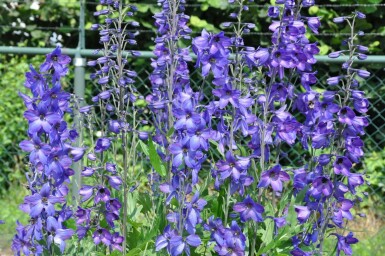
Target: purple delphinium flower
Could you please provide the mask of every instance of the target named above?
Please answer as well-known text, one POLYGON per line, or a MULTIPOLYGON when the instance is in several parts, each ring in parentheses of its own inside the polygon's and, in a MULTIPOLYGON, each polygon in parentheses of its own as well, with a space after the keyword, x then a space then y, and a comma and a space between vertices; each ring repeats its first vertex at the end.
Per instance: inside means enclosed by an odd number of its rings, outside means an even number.
POLYGON ((314 179, 312 183, 312 185, 309 191, 309 192, 313 197, 318 199, 322 197, 330 197, 332 194, 334 185, 333 187, 333 185, 329 178, 328 178, 324 176, 320 176, 320 177, 314 179))
POLYGON ((57 76, 62 77, 60 76, 65 76, 68 70, 69 69, 65 66, 71 62, 71 60, 68 56, 64 55, 61 54, 61 49, 62 48, 58 47, 51 53, 47 54, 46 59, 46 61, 42 64, 40 68, 40 72, 46 72, 53 68, 56 75, 57 76))
POLYGON ((47 240, 48 247, 50 247, 52 243, 53 242, 59 245, 61 253, 63 253, 66 245, 65 241, 71 238, 74 233, 75 232, 71 229, 63 229, 61 223, 57 221, 54 217, 50 216, 47 219, 47 230, 49 233, 47 240))
POLYGON ((344 218, 348 220, 352 220, 353 218, 352 214, 351 214, 350 210, 354 205, 354 204, 351 200, 347 199, 339 199, 336 204, 334 208, 332 221, 338 226, 342 228, 343 221, 343 217, 344 218))
POLYGON ((220 174, 222 179, 227 179, 230 175, 233 179, 237 180, 241 177, 241 173, 245 171, 248 167, 250 162, 250 159, 245 157, 234 157, 232 153, 229 150, 226 154, 226 160, 220 160, 217 164, 218 171, 220 174))
POLYGON ((297 219, 300 224, 305 223, 308 219, 309 218, 311 213, 310 209, 306 206, 295 206, 295 210, 297 214, 297 219))
POLYGON ((245 222, 251 219, 256 222, 262 222, 263 220, 262 213, 263 215, 264 210, 263 206, 259 204, 255 203, 249 195, 247 195, 243 202, 236 203, 233 207, 233 210, 239 213, 240 213, 240 217, 242 222, 245 222))
POLYGON ((272 190, 277 192, 281 192, 283 188, 283 182, 286 182, 290 180, 290 176, 285 172, 281 170, 281 165, 277 165, 275 166, 269 170, 262 173, 261 176, 260 183, 259 181, 258 187, 267 187, 271 184, 272 190))
POLYGON ((112 237, 109 231, 103 228, 97 228, 99 229, 95 230, 92 237, 93 237, 93 240, 96 245, 100 244, 101 242, 107 246, 111 245, 112 239, 112 237))
POLYGON ((337 174, 341 174, 348 177, 350 174, 350 168, 352 167, 352 163, 351 162, 347 157, 341 156, 339 157, 337 157, 335 162, 334 163, 334 172, 337 174))
POLYGON ((337 245, 337 250, 336 255, 339 256, 341 251, 342 251, 346 254, 344 255, 353 255, 352 249, 350 245, 358 243, 359 240, 357 238, 353 237, 353 233, 351 232, 346 236, 341 235, 334 233, 331 234, 336 236, 338 240, 337 245))
POLYGON ((42 188, 40 192, 33 195, 29 196, 26 197, 24 203, 29 204, 30 206, 30 216, 33 218, 39 216, 39 215, 43 210, 49 215, 47 216, 52 216, 55 214, 55 210, 54 205, 57 203, 62 203, 66 202, 64 197, 52 195, 51 192, 50 183, 45 183, 42 188))
POLYGON ((109 146, 110 148, 111 142, 109 138, 100 138, 96 141, 95 148, 95 152, 98 153, 108 150, 109 146))

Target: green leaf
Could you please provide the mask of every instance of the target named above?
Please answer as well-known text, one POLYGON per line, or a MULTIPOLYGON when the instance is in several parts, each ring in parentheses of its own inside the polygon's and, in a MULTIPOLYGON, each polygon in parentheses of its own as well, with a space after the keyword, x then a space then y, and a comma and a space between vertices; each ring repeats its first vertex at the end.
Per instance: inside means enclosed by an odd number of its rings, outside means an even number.
POLYGON ((168 131, 167 136, 168 137, 169 137, 174 133, 175 129, 174 127, 170 127, 172 128, 168 131))
POLYGON ((167 176, 166 175, 166 169, 161 160, 155 148, 155 146, 151 138, 149 138, 148 143, 149 156, 152 167, 154 168, 157 173, 163 177, 167 176))
POLYGON ((143 141, 139 140, 139 142, 142 152, 147 156, 149 156, 149 151, 148 147, 143 141))

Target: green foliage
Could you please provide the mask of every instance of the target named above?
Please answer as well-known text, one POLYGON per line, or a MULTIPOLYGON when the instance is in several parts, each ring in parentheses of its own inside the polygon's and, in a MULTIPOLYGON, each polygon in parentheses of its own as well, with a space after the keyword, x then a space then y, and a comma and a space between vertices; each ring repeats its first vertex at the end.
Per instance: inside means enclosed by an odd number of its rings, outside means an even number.
POLYGON ((7 57, 1 54, 0 59, 0 103, 0 142, 0 194, 11 185, 24 180, 24 176, 23 174, 25 167, 23 159, 24 155, 20 153, 18 145, 22 139, 27 138, 26 131, 28 126, 23 116, 25 109, 22 99, 18 96, 17 92, 20 91, 26 93, 24 86, 24 74, 29 68, 28 62, 36 63, 42 61, 42 55, 28 60, 26 56, 19 56, 7 57))
POLYGON ((19 209, 19 205, 23 200, 24 196, 27 194, 27 190, 19 186, 15 186, 13 189, 9 190, 7 194, 0 195, 0 219, 4 220, 5 224, 0 225, 1 234, 0 245, 0 255, 12 255, 11 253, 7 254, 10 250, 11 241, 15 233, 16 223, 17 220, 24 223, 28 222, 28 215, 23 212, 19 209))
POLYGON ((370 192, 374 192, 380 196, 381 198, 385 196, 385 150, 378 152, 371 152, 364 160, 364 165, 368 175, 367 180, 369 182, 370 186, 370 192))

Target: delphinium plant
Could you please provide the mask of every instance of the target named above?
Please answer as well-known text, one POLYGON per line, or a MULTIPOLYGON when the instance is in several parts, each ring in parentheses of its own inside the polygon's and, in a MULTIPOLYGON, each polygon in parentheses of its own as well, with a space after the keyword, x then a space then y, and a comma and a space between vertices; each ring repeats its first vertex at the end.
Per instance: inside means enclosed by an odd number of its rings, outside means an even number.
POLYGON ((302 15, 302 10, 315 5, 313 0, 278 0, 266 10, 273 23, 268 28, 272 32, 271 45, 266 47, 246 46, 242 38, 256 26, 244 20, 252 0, 228 0, 232 11, 229 21, 220 25, 226 30, 215 34, 203 30, 200 36, 192 38, 184 0, 157 0, 161 11, 154 16, 157 33, 150 74, 151 92, 144 99, 137 87, 136 72, 128 69, 130 59, 139 53, 127 49, 136 44, 135 35, 127 29, 138 26, 133 17, 137 7, 122 1, 101 0, 103 8, 95 13, 105 23, 92 25, 92 29, 99 30, 102 56, 87 64, 98 68, 91 76, 98 90, 92 104, 79 108, 86 131, 81 147, 72 147, 69 142, 76 140, 78 133, 67 128, 62 116, 69 111, 70 95, 60 89, 60 78, 67 73, 68 57, 61 55, 59 48, 49 55, 38 73, 32 67, 27 76, 26 87, 30 88, 33 96, 21 95, 27 108, 25 116, 30 125, 28 132, 29 139, 19 145, 30 154, 31 174, 27 175, 31 194, 20 207, 31 216, 31 225, 19 226, 12 246, 17 253, 41 255, 45 251, 55 255, 53 244, 58 244, 62 253, 67 239, 76 234, 76 253, 86 252, 82 248, 92 243, 91 250, 104 255, 295 255, 352 254, 351 244, 359 242, 351 233, 345 233, 347 222, 353 219, 353 206, 362 200, 357 188, 364 184, 364 175, 358 172, 357 166, 363 156, 363 142, 361 138, 368 123, 366 114, 369 104, 358 84, 371 73, 355 66, 354 61, 365 59, 368 48, 357 43, 363 32, 355 30, 356 21, 366 16, 359 12, 334 19, 336 23, 346 22, 351 29, 351 36, 342 43, 346 49, 329 54, 331 58, 346 57, 339 75, 327 79, 327 85, 318 88, 315 55, 319 53, 318 43, 309 41, 309 33, 318 34, 321 19, 302 15), (73 210, 66 203, 67 185, 73 172, 70 167, 72 161, 80 160, 85 155, 80 202, 69 200, 73 210), (286 150, 295 146, 303 156, 301 162, 288 161, 286 150), (209 89, 192 81, 191 68, 198 72, 209 89), (324 240, 336 237, 335 251, 325 251, 324 240), (71 217, 76 223, 76 231, 66 228, 65 224, 71 217), (152 129, 144 131, 141 125, 151 125, 152 129), (139 181, 148 176, 147 183, 139 181), (139 236, 146 241, 137 242, 139 236))
POLYGON ((23 114, 29 125, 27 133, 28 139, 21 141, 20 146, 23 151, 29 152, 29 170, 26 175, 28 183, 26 188, 30 191, 30 195, 26 196, 20 209, 30 215, 30 223, 25 225, 18 223, 17 228, 17 233, 13 239, 12 248, 16 255, 41 255, 46 252, 50 255, 56 255, 64 252, 66 245, 66 240, 70 239, 75 231, 66 227, 65 222, 72 217, 73 213, 67 202, 70 198, 68 186, 70 179, 74 172, 70 167, 72 162, 81 160, 86 148, 80 148, 70 145, 76 140, 77 132, 67 125, 65 116, 71 113, 70 104, 71 94, 62 90, 61 80, 68 72, 68 65, 71 60, 68 56, 61 54, 61 48, 56 48, 52 53, 48 54, 46 60, 40 67, 39 72, 31 66, 30 71, 26 73, 25 87, 31 91, 32 96, 20 93, 27 109, 23 114))
POLYGON ((79 240, 91 235, 94 244, 98 246, 98 250, 105 253, 114 250, 119 250, 125 256, 129 232, 128 211, 135 211, 128 207, 128 197, 131 192, 130 187, 135 186, 135 169, 137 161, 137 144, 138 138, 145 139, 147 133, 139 131, 139 118, 141 111, 138 102, 141 98, 134 84, 137 73, 128 68, 128 57, 139 55, 136 51, 129 50, 130 46, 136 45, 135 34, 128 30, 139 25, 133 18, 137 10, 134 5, 126 4, 121 1, 100 1, 103 9, 93 14, 105 22, 100 24, 94 24, 92 28, 99 31, 102 48, 98 50, 103 56, 88 62, 88 66, 93 66, 97 68, 96 72, 91 74, 91 79, 95 80, 98 88, 98 94, 92 98, 93 104, 84 106, 80 109, 92 145, 87 153, 87 161, 82 173, 84 184, 78 193, 82 196, 81 203, 76 212, 77 233, 79 240))
POLYGON ((159 0, 158 4, 162 6, 162 11, 154 16, 158 34, 154 51, 156 58, 152 60, 153 72, 150 78, 152 85, 152 94, 146 97, 153 114, 153 122, 155 129, 154 142, 159 145, 158 151, 163 163, 162 167, 167 173, 158 188, 167 195, 165 202, 168 212, 166 217, 169 223, 164 229, 163 233, 157 239, 155 245, 156 252, 164 248, 170 255, 190 254, 190 247, 198 247, 201 243, 201 239, 196 233, 197 227, 202 221, 200 213, 207 202, 200 197, 199 190, 196 186, 199 181, 199 173, 206 158, 205 152, 209 148, 208 139, 211 131, 207 129, 208 120, 199 104, 203 95, 199 92, 194 92, 190 86, 190 80, 188 64, 192 59, 190 55, 190 48, 181 48, 181 40, 189 41, 191 29, 187 25, 189 17, 183 13, 185 1, 171 1, 159 0))

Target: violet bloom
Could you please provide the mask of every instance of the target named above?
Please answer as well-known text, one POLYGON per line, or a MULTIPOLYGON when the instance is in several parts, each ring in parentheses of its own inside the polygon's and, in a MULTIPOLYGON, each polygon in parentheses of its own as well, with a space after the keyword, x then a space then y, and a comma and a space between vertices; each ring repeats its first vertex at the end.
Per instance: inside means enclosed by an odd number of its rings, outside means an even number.
POLYGON ((92 186, 87 185, 83 185, 81 189, 79 191, 80 196, 82 196, 82 200, 83 202, 88 200, 94 193, 94 187, 92 186))
POLYGON ((99 138, 96 142, 95 148, 95 152, 98 153, 108 150, 109 146, 110 148, 111 142, 109 138, 99 138))
POLYGON ((121 204, 118 199, 114 198, 113 198, 108 201, 107 201, 105 206, 107 211, 115 213, 117 215, 119 215, 119 211, 122 205, 121 204))
MULTIPOLYGON (((226 229, 224 239, 226 242, 227 246, 231 246, 232 249, 239 252, 244 251, 245 246, 246 238, 242 231, 242 230, 239 226, 236 221, 232 221, 230 228, 231 229, 226 229)), ((238 255, 244 255, 242 254, 235 254, 238 255)))
POLYGON ((52 216, 56 213, 55 212, 54 204, 59 203, 63 203, 65 202, 65 198, 61 196, 57 196, 51 195, 51 191, 49 183, 45 183, 47 184, 44 184, 39 193, 34 194, 25 198, 24 203, 29 204, 30 206, 30 216, 33 218, 39 216, 39 215, 43 210, 44 209, 48 216, 52 216))
POLYGON ((306 222, 310 216, 311 212, 309 208, 306 206, 293 206, 295 207, 295 211, 297 214, 297 219, 300 224, 302 224, 306 222))
POLYGON ((277 165, 272 168, 262 173, 260 183, 259 181, 258 187, 267 187, 271 184, 273 191, 280 192, 282 191, 283 187, 283 182, 286 182, 290 180, 290 176, 285 172, 281 170, 281 165, 277 165))
POLYGON ((329 178, 322 176, 321 176, 317 178, 312 182, 312 186, 309 191, 312 196, 317 199, 319 199, 322 197, 320 196, 328 197, 332 194, 333 190, 333 185, 329 178))
POLYGON ((350 160, 347 157, 343 156, 338 156, 336 160, 333 165, 334 166, 334 170, 335 174, 342 174, 345 176, 349 176, 350 174, 350 170, 352 166, 352 164, 350 160))
POLYGON ((170 240, 171 253, 169 254, 172 256, 176 256, 181 255, 184 251, 188 255, 190 255, 190 246, 194 247, 198 247, 201 243, 201 241, 200 237, 194 234, 192 234, 184 238, 180 236, 173 236, 170 240))
POLYGON ((52 242, 53 242, 58 245, 59 245, 61 253, 63 253, 66 245, 65 240, 67 240, 71 238, 74 233, 74 231, 70 229, 63 229, 60 223, 53 217, 49 216, 47 219, 47 230, 49 235, 47 239, 47 243, 49 248, 52 242))
POLYGON ((179 108, 174 108, 173 112, 175 116, 178 120, 175 122, 174 127, 177 130, 181 130, 186 129, 189 131, 193 131, 200 127, 200 125, 204 124, 204 121, 200 115, 194 112, 194 105, 192 101, 193 100, 187 100, 183 102, 179 108))
POLYGON ((174 155, 172 163, 174 167, 179 167, 183 165, 184 162, 186 166, 187 166, 193 169, 196 164, 195 158, 196 152, 189 149, 190 144, 188 141, 188 137, 185 137, 182 142, 177 142, 170 145, 169 148, 171 154, 174 155))
POLYGON ((220 160, 216 165, 220 174, 222 179, 225 179, 232 175, 232 179, 239 180, 240 176, 243 171, 247 170, 248 167, 250 162, 250 159, 245 157, 237 157, 238 159, 235 158, 229 150, 226 154, 226 160, 220 160))
POLYGON ((210 239, 217 241, 215 242, 219 243, 224 240, 220 237, 224 236, 225 228, 222 223, 222 220, 219 218, 214 219, 214 216, 210 216, 208 219, 208 224, 204 224, 203 226, 206 231, 210 231, 211 233, 210 237, 212 238, 210 239), (220 241, 218 241, 218 238, 221 238, 220 241))
POLYGON ((118 176, 106 176, 108 179, 108 181, 111 187, 117 190, 120 190, 120 186, 123 184, 122 179, 118 176))
POLYGON ((166 248, 169 254, 171 251, 171 247, 170 240, 174 237, 178 235, 177 231, 171 229, 170 225, 167 225, 163 231, 163 234, 157 237, 155 244, 155 251, 158 251, 164 248, 166 248))
POLYGON ((338 113, 338 120, 342 123, 349 125, 351 125, 353 120, 355 117, 356 116, 354 112, 351 108, 347 107, 343 107, 338 113))
POLYGON ((29 133, 33 134, 40 131, 41 129, 45 131, 47 133, 49 133, 53 125, 60 122, 61 120, 61 116, 57 113, 52 112, 48 112, 48 108, 42 103, 41 103, 37 105, 37 109, 30 109, 24 112, 24 116, 29 122, 29 133))
POLYGON ((31 140, 26 140, 22 141, 19 145, 22 150, 28 152, 30 152, 29 157, 29 161, 34 164, 38 162, 42 162, 40 163, 45 164, 47 163, 47 156, 50 154, 51 148, 49 145, 42 143, 40 137, 35 135, 34 135, 31 140))
POLYGON ((12 249, 15 253, 15 255, 20 255, 21 250, 25 255, 30 255, 34 250, 36 251, 36 255, 41 255, 43 250, 41 245, 35 245, 30 242, 30 238, 28 234, 26 229, 17 221, 17 228, 16 226, 17 233, 13 238, 11 247, 12 249))
POLYGON ((207 203, 204 199, 199 198, 199 192, 196 192, 192 199, 191 198, 191 202, 186 203, 186 213, 187 217, 186 224, 186 230, 191 234, 195 233, 195 228, 198 223, 202 222, 202 220, 200 214, 204 207, 207 203))
POLYGON ((239 98, 241 94, 242 93, 238 90, 235 90, 231 88, 231 85, 226 84, 220 89, 216 89, 212 90, 213 95, 217 96, 219 99, 219 106, 222 110, 224 108, 229 104, 227 103, 231 103, 234 107, 238 107, 239 103, 239 98))
POLYGON ((71 58, 69 56, 63 55, 61 53, 61 48, 58 46, 53 52, 46 55, 46 60, 40 67, 40 72, 46 72, 53 67, 55 71, 55 73, 59 75, 59 76, 63 76, 66 75, 68 68, 65 66, 71 62, 71 58))
POLYGON ((109 231, 103 228, 98 228, 93 234, 93 240, 96 245, 97 245, 102 242, 104 244, 107 246, 111 245, 112 239, 112 237, 109 231))
POLYGON ((351 173, 349 177, 348 178, 348 187, 351 193, 355 195, 356 193, 355 187, 356 189, 356 187, 361 185, 364 184, 364 179, 362 175, 362 174, 351 173))
POLYGON ((337 251, 336 256, 339 256, 341 251, 342 251, 346 254, 344 255, 351 255, 353 254, 352 249, 350 245, 358 243, 359 240, 357 238, 353 237, 353 233, 351 232, 346 236, 340 235, 335 233, 331 234, 336 236, 338 240, 337 245, 337 251))
POLYGON ((256 222, 262 222, 263 220, 262 214, 264 211, 264 209, 262 205, 255 203, 249 195, 247 195, 243 202, 237 203, 233 206, 233 210, 239 213, 240 213, 240 217, 242 222, 246 222, 250 219, 254 220, 256 222))
POLYGON ((339 199, 335 206, 335 208, 333 214, 333 222, 338 226, 342 228, 343 220, 343 218, 350 220, 354 219, 350 211, 350 210, 354 205, 354 204, 351 200, 347 199, 339 199))
POLYGON ((87 225, 89 225, 90 221, 90 216, 91 210, 89 209, 84 209, 79 206, 78 205, 78 209, 75 214, 75 215, 77 218, 76 223, 78 224, 82 224, 80 223, 86 222, 87 225))
POLYGON ((25 87, 29 88, 35 97, 40 96, 38 95, 42 96, 44 92, 47 85, 46 86, 46 81, 43 75, 42 75, 35 70, 31 64, 30 66, 30 71, 32 72, 26 72, 25 76, 26 78, 26 82, 24 83, 25 87))
POLYGON ((215 79, 223 76, 227 71, 228 61, 227 56, 223 56, 219 50, 215 52, 216 53, 206 55, 202 57, 201 61, 202 65, 202 76, 206 77, 209 73, 210 69, 214 75, 215 79))
POLYGON ((108 188, 100 186, 97 191, 97 193, 94 200, 96 205, 98 203, 101 201, 106 202, 110 199, 110 194, 111 194, 108 188))
POLYGON ((294 256, 311 256, 312 254, 308 252, 306 252, 297 247, 294 250, 290 251, 290 254, 294 256))
POLYGON ((112 235, 111 246, 110 244, 110 249, 122 251, 120 252, 124 251, 123 250, 121 245, 124 239, 122 236, 120 236, 118 232, 116 232, 112 235))

